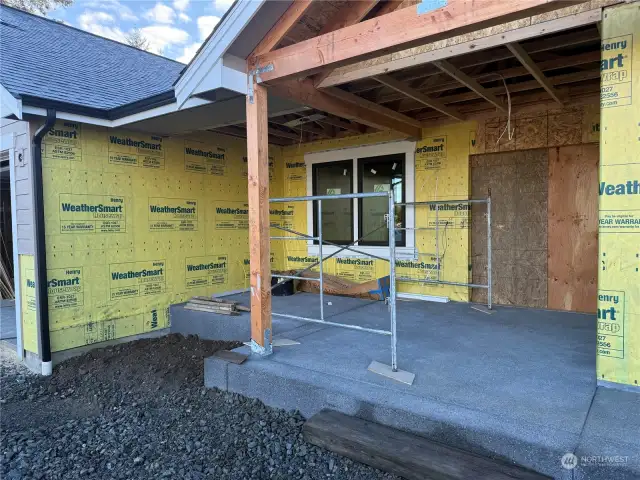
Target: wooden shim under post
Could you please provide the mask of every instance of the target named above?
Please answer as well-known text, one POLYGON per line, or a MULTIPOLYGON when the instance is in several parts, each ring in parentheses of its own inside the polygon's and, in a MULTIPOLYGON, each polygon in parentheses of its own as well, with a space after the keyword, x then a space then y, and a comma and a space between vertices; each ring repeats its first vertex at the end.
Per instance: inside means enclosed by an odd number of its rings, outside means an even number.
POLYGON ((482 480, 486 479, 499 480, 534 480, 550 478, 519 466, 485 457, 434 442, 422 437, 330 410, 322 410, 307 421, 303 428, 304 438, 307 442, 407 479, 418 480, 482 480))
POLYGON ((271 353, 271 318, 270 243, 269 190, 267 93, 265 86, 254 83, 248 87, 253 90, 247 95, 246 106, 247 128, 248 177, 249 228, 250 260, 251 322, 252 349, 255 353, 266 354, 271 353))

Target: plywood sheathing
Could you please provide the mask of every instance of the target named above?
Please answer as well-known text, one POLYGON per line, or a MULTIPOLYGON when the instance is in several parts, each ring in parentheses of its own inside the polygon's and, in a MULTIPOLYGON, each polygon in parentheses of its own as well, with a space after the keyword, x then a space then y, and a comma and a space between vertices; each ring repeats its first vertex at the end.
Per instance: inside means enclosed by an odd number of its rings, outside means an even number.
POLYGON ((597 142, 599 137, 599 107, 595 104, 574 107, 562 108, 550 108, 544 111, 531 113, 525 112, 512 116, 511 125, 513 136, 510 140, 505 132, 498 144, 498 139, 507 126, 507 116, 493 117, 478 121, 476 133, 476 143, 473 151, 478 154, 561 146, 597 142))
MULTIPOLYGON (((527 306, 541 308, 547 307, 547 178, 548 172, 547 149, 471 156, 471 169, 472 198, 485 197, 490 188, 492 199, 492 232, 493 302, 497 304, 527 306)), ((486 283, 487 245, 485 210, 483 206, 475 206, 472 210, 472 278, 474 283, 486 283)), ((486 289, 472 289, 472 301, 486 302, 486 289)))
POLYGON ((596 312, 598 261, 598 177, 599 147, 595 144, 550 148, 549 153, 548 254, 548 308, 592 313, 596 312))

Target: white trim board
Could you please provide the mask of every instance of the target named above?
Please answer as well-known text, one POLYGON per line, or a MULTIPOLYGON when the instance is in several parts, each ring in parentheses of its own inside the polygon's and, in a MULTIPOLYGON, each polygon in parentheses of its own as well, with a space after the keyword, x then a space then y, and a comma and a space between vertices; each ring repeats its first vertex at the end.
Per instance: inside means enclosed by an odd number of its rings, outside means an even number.
POLYGON ((10 189, 11 201, 11 210, 13 253, 13 260, 14 282, 15 304, 16 342, 16 348, 18 357, 23 361, 24 355, 21 316, 22 299, 21 294, 21 283, 17 233, 17 204, 15 184, 15 153, 14 132, 0 136, 0 151, 8 150, 9 156, 10 189))
POLYGON ((233 42, 242 32, 263 5, 266 0, 258 0, 244 1, 240 0, 234 3, 222 22, 204 44, 201 49, 183 73, 175 85, 175 93, 179 109, 196 90, 200 87, 201 83, 207 81, 207 78, 233 42))
MULTIPOLYGON (((413 202, 415 197, 415 155, 416 141, 396 141, 369 145, 305 154, 305 160, 307 175, 306 191, 309 196, 313 195, 313 181, 312 168, 314 164, 350 160, 354 160, 353 177, 353 191, 357 193, 358 171, 357 159, 361 158, 404 153, 405 157, 405 202, 413 202)), ((415 231, 406 230, 406 245, 402 247, 396 247, 396 258, 415 258, 415 231)), ((389 258, 389 248, 385 246, 360 246, 356 244, 353 248, 384 258, 389 258)), ((313 237, 313 202, 307 202, 307 234, 313 237)), ((356 198, 353 202, 354 239, 361 237, 358 230, 359 224, 359 215, 356 198)), ((407 227, 413 227, 415 223, 415 216, 414 207, 407 206, 405 212, 405 219, 407 227)), ((319 252, 318 245, 314 245, 310 239, 307 243, 308 255, 317 256, 319 252)), ((347 250, 343 250, 336 257, 363 257, 360 254, 347 250)), ((340 247, 325 245, 323 249, 323 255, 328 255, 336 252, 340 247)))
POLYGON ((22 119, 22 103, 21 99, 16 98, 12 95, 9 92, 1 83, 0 86, 0 118, 7 118, 13 116, 20 120, 22 119))

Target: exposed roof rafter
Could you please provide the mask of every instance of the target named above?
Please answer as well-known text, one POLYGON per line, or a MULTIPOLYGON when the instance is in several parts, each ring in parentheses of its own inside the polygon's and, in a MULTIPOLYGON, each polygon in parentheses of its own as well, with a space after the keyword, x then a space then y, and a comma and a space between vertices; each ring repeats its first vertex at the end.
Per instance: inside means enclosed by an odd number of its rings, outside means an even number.
POLYGON ((250 56, 255 56, 271 52, 298 22, 304 15, 312 4, 314 0, 293 0, 293 3, 278 20, 254 50, 250 56))
POLYGON ((502 112, 506 113, 507 111, 503 101, 501 100, 471 77, 454 66, 449 62, 445 60, 433 62, 433 64, 459 82, 495 106, 502 112))
POLYGON ((553 85, 527 53, 522 46, 515 42, 513 43, 508 43, 507 47, 513 54, 531 74, 561 107, 565 104, 560 98, 559 94, 553 85))
POLYGON ((374 77, 374 78, 381 83, 407 96, 454 119, 463 121, 465 117, 456 110, 447 106, 439 100, 430 97, 387 75, 382 75, 374 77))

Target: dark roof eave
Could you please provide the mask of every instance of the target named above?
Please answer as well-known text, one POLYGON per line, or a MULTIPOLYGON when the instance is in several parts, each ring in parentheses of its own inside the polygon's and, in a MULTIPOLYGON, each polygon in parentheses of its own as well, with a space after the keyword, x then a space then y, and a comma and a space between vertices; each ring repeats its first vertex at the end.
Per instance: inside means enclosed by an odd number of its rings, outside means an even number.
POLYGON ((22 104, 35 107, 46 108, 52 108, 56 110, 106 120, 114 120, 162 106, 168 105, 175 102, 174 90, 170 90, 144 99, 110 109, 101 109, 65 102, 25 95, 21 95, 22 104))

